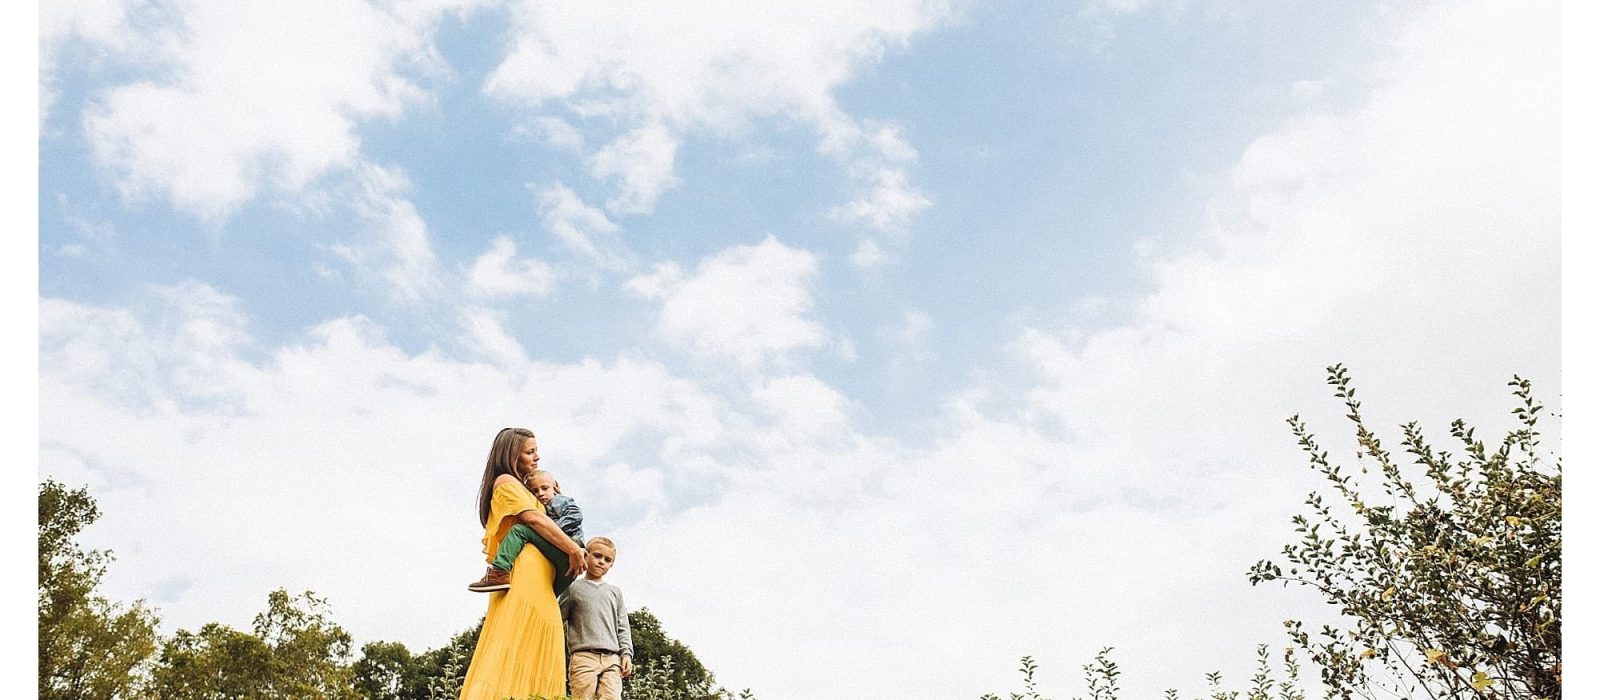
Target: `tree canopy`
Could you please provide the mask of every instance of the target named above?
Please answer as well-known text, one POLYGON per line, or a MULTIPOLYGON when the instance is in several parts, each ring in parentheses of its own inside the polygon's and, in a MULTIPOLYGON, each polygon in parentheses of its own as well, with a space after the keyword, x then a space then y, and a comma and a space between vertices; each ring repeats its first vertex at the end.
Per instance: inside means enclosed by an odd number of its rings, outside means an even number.
POLYGON ((303 698, 307 700, 354 700, 358 698, 351 666, 351 636, 328 618, 325 601, 308 592, 295 597, 280 589, 269 593, 267 609, 255 618, 252 632, 240 631, 218 623, 208 623, 195 632, 181 630, 166 641, 154 665, 146 696, 158 700, 242 700, 260 698, 303 698))
POLYGON ((39 619, 38 696, 43 700, 131 698, 141 676, 141 668, 156 648, 156 615, 139 600, 127 606, 113 603, 96 592, 112 553, 83 549, 74 539, 101 516, 97 505, 86 488, 70 489, 48 478, 38 486, 38 615, 39 619))

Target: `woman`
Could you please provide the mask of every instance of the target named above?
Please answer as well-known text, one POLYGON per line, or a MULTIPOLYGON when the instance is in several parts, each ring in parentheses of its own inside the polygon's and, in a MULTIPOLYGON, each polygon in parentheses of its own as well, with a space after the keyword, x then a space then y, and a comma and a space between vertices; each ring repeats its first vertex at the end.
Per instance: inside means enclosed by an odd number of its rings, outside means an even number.
MULTIPOLYGON (((487 613, 473 657, 462 685, 461 700, 498 700, 536 695, 555 697, 565 694, 565 657, 563 627, 552 586, 556 571, 550 561, 534 547, 524 547, 512 568, 511 589, 490 594, 487 613)), ((523 484, 524 477, 536 468, 539 458, 535 434, 522 428, 505 428, 496 436, 487 461, 478 498, 479 519, 485 528, 484 543, 486 557, 492 558, 506 532, 517 522, 525 523, 568 555, 568 575, 575 575, 583 569, 583 551, 545 514, 544 509, 523 484)))

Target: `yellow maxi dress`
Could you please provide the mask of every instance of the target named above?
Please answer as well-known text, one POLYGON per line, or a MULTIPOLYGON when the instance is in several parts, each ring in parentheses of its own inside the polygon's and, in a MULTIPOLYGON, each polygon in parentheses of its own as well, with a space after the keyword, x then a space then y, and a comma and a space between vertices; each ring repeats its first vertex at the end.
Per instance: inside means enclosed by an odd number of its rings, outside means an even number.
MULTIPOLYGON (((555 698, 565 694, 565 663, 564 630, 552 585, 556 573, 552 563, 534 547, 528 546, 522 549, 512 569, 510 590, 490 593, 486 618, 461 690, 460 700, 524 700, 529 694, 555 698)), ((507 481, 495 487, 483 542, 487 560, 491 560, 519 512, 544 508, 522 484, 507 481)))

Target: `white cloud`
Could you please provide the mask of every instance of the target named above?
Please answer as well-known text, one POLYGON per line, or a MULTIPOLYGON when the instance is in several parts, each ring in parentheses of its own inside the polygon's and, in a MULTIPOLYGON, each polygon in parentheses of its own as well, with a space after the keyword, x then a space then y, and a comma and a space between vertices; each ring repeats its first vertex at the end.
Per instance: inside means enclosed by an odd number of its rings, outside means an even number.
POLYGON ((722 438, 721 403, 651 362, 628 358, 560 364, 527 361, 490 312, 466 312, 467 337, 492 363, 451 360, 433 351, 408 353, 387 342, 381 329, 362 318, 336 318, 317 327, 296 343, 247 359, 257 348, 244 332, 234 299, 202 284, 188 283, 154 291, 138 306, 116 309, 47 298, 40 306, 40 474, 90 487, 106 516, 84 535, 89 546, 113 548, 119 556, 104 584, 104 593, 119 601, 166 592, 158 606, 167 631, 218 621, 245 628, 271 588, 311 589, 331 598, 337 620, 364 640, 397 639, 418 650, 438 645, 482 615, 484 600, 461 589, 482 567, 472 501, 485 450, 495 430, 506 425, 532 426, 545 438, 547 458, 562 470, 563 484, 585 493, 585 508, 604 513, 610 487, 634 477, 650 488, 622 499, 656 503, 683 487, 647 468, 620 472, 613 455, 623 441, 651 434, 662 452, 644 452, 651 460, 676 465, 680 449, 699 449, 722 438), (243 520, 259 535, 240 547, 236 525, 243 520), (374 577, 386 581, 383 596, 370 595, 374 577), (173 590, 174 574, 191 580, 188 590, 173 590))
POLYGON ((837 107, 831 92, 885 52, 951 19, 950 3, 910 0, 863 4, 832 0, 823 2, 771 2, 748 6, 720 6, 714 10, 671 3, 632 3, 623 5, 522 3, 516 4, 513 48, 485 84, 486 93, 541 109, 558 100, 577 115, 623 125, 624 132, 602 148, 591 164, 596 178, 617 180, 620 190, 607 205, 615 213, 648 213, 661 193, 674 185, 674 151, 688 133, 701 130, 719 134, 740 132, 754 119, 782 116, 813 125, 827 142, 856 140, 863 127, 837 107))
POLYGON ((678 145, 678 138, 662 124, 650 124, 635 129, 613 141, 592 157, 591 172, 599 180, 615 179, 619 181, 621 191, 606 202, 609 210, 621 214, 641 214, 651 212, 657 199, 663 191, 676 185, 678 180, 674 172, 674 162, 678 145))
POLYGON ((607 6, 587 4, 553 5, 525 2, 516 4, 514 47, 486 83, 487 92, 537 105, 550 100, 570 100, 581 113, 685 125, 731 126, 753 117, 798 112, 801 117, 824 121, 839 119, 830 91, 850 79, 860 64, 876 59, 889 47, 899 45, 950 17, 946 3, 901 0, 864 6, 843 1, 766 3, 760 6, 724 6, 715 11, 661 2, 607 6))
POLYGON ((881 168, 874 173, 872 188, 867 193, 834 211, 835 216, 847 221, 863 222, 878 230, 894 230, 904 226, 907 222, 932 204, 928 199, 907 184, 905 171, 897 168, 881 168))
POLYGON ((1271 425, 1310 403, 1326 403, 1313 379, 1324 365, 1344 361, 1372 388, 1373 403, 1398 405, 1436 419, 1462 407, 1484 407, 1477 414, 1499 415, 1498 383, 1521 371, 1553 387, 1558 379, 1557 260, 1557 83, 1546 71, 1556 54, 1529 47, 1554 25, 1548 6, 1521 8, 1480 2, 1433 9, 1400 35, 1398 52, 1367 103, 1348 115, 1294 119, 1250 146, 1232 175, 1232 193, 1215 203, 1213 223, 1202 231, 1193 250, 1158 258, 1150 266, 1157 289, 1141 301, 1130 323, 1078 338, 1056 333, 1032 334, 1021 345, 1051 377, 1032 397, 1038 409, 1061 418, 1076 431, 1133 442, 1151 426, 1162 426, 1164 452, 1150 459, 1182 459, 1186 453, 1229 455, 1239 465, 1251 462, 1239 427, 1271 425))
POLYGON ((927 312, 916 309, 910 309, 905 312, 902 325, 898 334, 900 343, 910 348, 924 348, 929 341, 931 332, 934 325, 931 317, 927 312))
MULTIPOLYGON (((157 594, 168 630, 216 620, 243 626, 271 587, 310 588, 331 598, 337 618, 361 640, 389 639, 426 649, 472 622, 483 601, 459 590, 481 564, 470 503, 484 447, 495 427, 534 425, 567 490, 583 499, 591 533, 617 536, 627 556, 617 575, 635 605, 649 605, 729 683, 754 686, 768 697, 799 697, 815 689, 816 675, 802 665, 779 663, 769 652, 781 634, 845 684, 881 692, 933 693, 939 669, 962 659, 972 668, 1010 669, 1017 643, 1044 643, 1053 634, 1022 617, 1087 615, 1104 601, 1058 596, 1025 580, 999 591, 991 583, 995 565, 1018 538, 1048 537, 1109 585, 1130 586, 1159 568, 1113 567, 1117 531, 1162 542, 1161 566, 1202 560, 1221 546, 1198 529, 1179 541, 1160 533, 1169 523, 1147 513, 1078 513, 1069 525, 1031 526, 1053 508, 1035 477, 1053 459, 1051 442, 1002 422, 967 421, 955 435, 904 448, 862 434, 858 410, 842 393, 813 376, 793 373, 757 380, 731 403, 696 383, 672 376, 655 363, 628 358, 567 364, 526 362, 491 314, 473 312, 471 333, 497 362, 481 364, 401 351, 364 319, 330 320, 296 344, 249 363, 229 350, 248 341, 211 342, 205 354, 236 368, 215 386, 239 398, 227 415, 124 406, 104 399, 101 378, 117 372, 80 373, 64 343, 46 343, 41 359, 41 472, 92 487, 107 517, 85 536, 91 546, 113 546, 121 556, 104 585, 115 599, 157 594), (708 549, 739 557, 740 564, 712 577, 666 576, 674 561, 708 549), (228 526, 242 509, 265 536, 242 549, 228 526), (620 522, 597 516, 617 507, 644 507, 644 520, 620 522), (652 467, 635 467, 614 455, 643 447, 652 467), (369 595, 372 576, 392 577, 383 597, 369 595), (842 618, 872 632, 839 637, 842 618), (902 670, 888 676, 865 659, 886 660, 902 670), (711 502, 683 511, 684 492, 711 502), (980 643, 940 633, 955 625, 980 643), (184 571, 189 587, 173 586, 173 570, 184 571), (781 629, 755 623, 775 617, 788 621, 781 629), (371 548, 372 541, 403 542, 398 548, 371 548)), ((187 294, 150 309, 120 311, 52 300, 40 323, 45 338, 73 338, 111 357, 130 334, 169 348, 211 334, 181 331, 161 318, 208 308, 206 319, 231 319, 226 296, 192 284, 187 294), (128 334, 94 333, 108 315, 122 318, 128 334)), ((1135 612, 1131 621, 1152 624, 1171 608, 1135 612)), ((1181 600, 1204 602, 1202 587, 1181 600)))
MULTIPOLYGON (((642 506, 648 508, 658 508, 666 504, 665 477, 662 470, 653 468, 634 468, 625 463, 618 462, 606 467, 600 475, 597 493, 603 493, 618 505, 625 506, 642 506)), ((585 531, 588 536, 604 535, 605 531, 585 531)))
MULTIPOLYGON (((151 29, 138 40, 157 49, 152 59, 165 67, 164 78, 140 80, 114 89, 97 99, 83 118, 97 162, 109 171, 127 196, 161 195, 180 209, 216 221, 266 189, 297 194, 319 177, 355 166, 360 160, 356 125, 366 119, 399 117, 406 105, 426 99, 424 91, 404 74, 407 68, 437 69, 429 42, 432 26, 443 12, 466 4, 455 2, 421 2, 386 9, 358 0, 295 0, 285 3, 183 1, 172 6, 178 24, 151 29)), ((104 18, 89 26, 79 20, 68 25, 102 27, 95 35, 109 34, 120 26, 104 18)), ((105 18, 115 13, 101 12, 89 16, 105 18)))
POLYGON ((47 121, 56 97, 55 88, 60 53, 67 43, 78 40, 116 52, 129 51, 129 0, 61 0, 38 4, 40 104, 40 122, 47 121))
POLYGON ((502 314, 490 309, 480 308, 471 308, 464 311, 461 318, 461 325, 465 333, 463 344, 476 355, 489 360, 497 367, 516 373, 525 371, 529 363, 527 353, 521 345, 504 327, 502 314))
POLYGON ((555 272, 549 265, 535 258, 516 258, 516 243, 507 236, 499 236, 491 242, 490 249, 477 258, 469 270, 468 292, 475 296, 490 298, 503 298, 523 295, 546 296, 555 288, 555 272))
MULTIPOLYGON (((1165 686, 1196 694, 1207 670, 1246 680, 1254 643, 1282 641, 1281 618, 1315 609, 1297 592, 1247 587, 1243 570, 1290 539, 1288 518, 1311 479, 1281 419, 1302 411, 1332 449, 1347 450, 1338 408, 1319 381, 1323 364, 1350 363, 1376 426, 1417 418, 1436 433, 1450 417, 1501 417, 1509 405, 1499 382, 1521 371, 1558 401, 1557 5, 1469 2, 1434 6, 1403 31, 1371 94, 1355 111, 1288 121, 1248 149, 1189 246, 1149 253, 1150 291, 1121 324, 1095 317, 1091 328, 1033 328, 1009 347, 1039 372, 1022 390, 981 383, 952 398, 913 437, 891 441, 863 427, 870 417, 847 393, 799 367, 796 356, 829 340, 812 315, 815 257, 772 240, 722 251, 688 270, 666 263, 628 287, 661 303, 660 333, 670 341, 749 370, 736 376, 677 377, 644 353, 561 364, 529 359, 491 313, 468 313, 479 363, 399 350, 363 319, 337 319, 254 362, 237 305, 212 289, 184 286, 148 306, 123 309, 45 300, 40 311, 41 472, 92 485, 108 516, 85 538, 118 551, 107 593, 122 600, 167 587, 174 570, 193 571, 194 585, 161 608, 167 625, 246 624, 268 587, 312 588, 332 597, 338 619, 360 637, 434 646, 478 617, 484 603, 459 589, 478 572, 477 527, 467 514, 488 437, 501 425, 532 425, 566 486, 591 510, 615 501, 650 512, 640 521, 592 523, 617 537, 624 553, 613 575, 634 606, 647 605, 728 684, 777 700, 835 694, 968 698, 1016 686, 1015 659, 1029 653, 1042 661, 1041 688, 1081 688, 1077 670, 1100 646, 1116 646, 1127 696, 1157 696, 1165 686), (241 548, 229 527, 247 509, 254 528, 275 534, 241 548), (735 556, 712 576, 683 575, 683 562, 735 556), (221 395, 228 411, 182 409, 221 395), (369 595, 374 574, 391 583, 382 597, 369 595)), ((907 338, 928 326, 906 315, 907 338)))
POLYGON ((546 116, 533 119, 533 128, 543 142, 555 149, 576 152, 581 151, 584 145, 584 137, 580 131, 564 119, 546 116))
MULTIPOLYGON (((1043 661, 1041 688, 1081 688, 1075 669, 1102 646, 1116 646, 1128 695, 1155 696, 1168 686, 1196 692, 1211 669, 1245 680, 1254 644, 1281 642, 1284 616, 1328 614, 1305 591, 1249 588, 1243 571, 1293 537, 1288 519, 1314 481, 1282 419, 1301 412, 1337 455, 1354 453, 1340 409, 1320 380, 1323 366, 1343 360, 1353 368, 1373 425, 1389 428, 1414 417, 1435 437, 1457 416, 1480 422, 1486 435, 1509 424, 1510 400, 1501 383, 1517 371, 1538 381, 1544 400, 1559 404, 1557 98, 1556 5, 1474 2, 1435 6, 1400 31, 1396 50, 1365 103, 1348 114, 1311 116, 1286 123, 1250 147, 1190 247, 1150 256, 1152 290, 1124 323, 1026 332, 1012 346, 1041 373, 1019 403, 982 384, 955 400, 925 443, 890 450, 869 441, 761 452, 786 479, 736 483, 719 503, 624 531, 636 555, 615 575, 683 635, 724 682, 787 698, 827 692, 811 669, 824 667, 854 694, 906 697, 970 696, 1015 686, 1014 661, 1025 653, 1043 661), (749 553, 781 547, 780 557, 745 556, 725 577, 694 582, 651 575, 710 539, 721 549, 749 553), (847 605, 836 594, 751 596, 778 581, 786 591, 849 590, 847 605), (808 650, 802 666, 769 653, 778 646, 808 650), (773 618, 789 621, 770 637, 751 636, 773 618), (805 498, 819 483, 832 498, 805 498), (838 619, 850 619, 853 634, 839 635, 838 619)), ((767 392, 806 415, 806 402, 767 392)))
MULTIPOLYGON (((1086 42, 1086 49, 1097 52, 1104 52, 1114 39, 1117 21, 1129 16, 1160 12, 1170 21, 1174 21, 1197 5, 1191 0, 1083 0, 1077 4, 1076 16, 1081 25, 1075 28, 1084 32, 1084 36, 1073 40, 1086 42)), ((1211 0, 1203 5, 1208 17, 1228 12, 1231 7, 1236 4, 1235 0, 1211 0)))
POLYGON ((130 0, 60 0, 39 6, 39 39, 45 66, 53 64, 51 53, 59 49, 61 43, 75 37, 91 43, 102 44, 115 48, 126 45, 130 0))
POLYGON ((1123 15, 1135 14, 1146 10, 1155 4, 1158 0, 1088 0, 1082 3, 1082 12, 1086 14, 1098 14, 1123 15))
POLYGON ((834 348, 838 357, 848 363, 852 363, 859 359, 858 351, 854 340, 847 335, 840 333, 835 336, 834 348))
POLYGON ((74 382, 97 387, 100 393, 126 407, 151 405, 174 411, 227 409, 236 399, 228 389, 242 368, 236 357, 248 347, 247 321, 235 300, 203 284, 187 283, 173 287, 145 289, 122 310, 87 307, 50 299, 40 302, 40 354, 51 358, 51 370, 74 382))
POLYGON ((872 122, 862 126, 843 122, 830 129, 822 146, 823 151, 851 162, 852 178, 864 186, 867 190, 853 201, 836 208, 831 214, 844 220, 863 223, 880 232, 899 232, 913 218, 932 203, 910 184, 905 166, 915 162, 919 154, 904 139, 895 125, 872 122))
POLYGON ((321 279, 332 282, 341 282, 344 278, 343 273, 337 269, 321 261, 315 261, 312 265, 313 272, 321 279))
POLYGON ((860 242, 852 252, 849 260, 853 266, 864 269, 878 267, 888 262, 890 257, 877 242, 870 239, 866 239, 860 242))
POLYGON ((353 266, 361 277, 373 281, 393 299, 404 302, 415 302, 435 294, 441 287, 437 259, 432 247, 426 224, 408 197, 412 185, 402 171, 364 163, 358 168, 347 203, 366 224, 366 229, 358 239, 329 245, 329 250, 353 266))
POLYGON ((701 261, 692 275, 685 275, 675 264, 662 264, 653 274, 636 277, 627 284, 630 290, 647 298, 661 299, 660 333, 703 357, 727 358, 750 370, 790 359, 795 351, 824 345, 827 337, 821 326, 808 316, 812 305, 810 283, 816 272, 816 260, 810 252, 787 247, 771 236, 755 246, 737 246, 701 261))
MULTIPOLYGON (((897 127, 886 124, 872 123, 861 129, 849 124, 832 130, 823 145, 823 150, 851 163, 851 178, 862 190, 856 198, 829 211, 831 218, 847 223, 862 225, 880 234, 903 235, 911 222, 933 203, 910 183, 906 167, 917 159, 918 153, 902 137, 897 127)), ((890 252, 868 238, 852 254, 851 261, 858 268, 877 267, 893 259, 890 252)))
POLYGON ((1327 80, 1297 80, 1290 84, 1290 94, 1296 100, 1303 103, 1313 102, 1324 94, 1328 85, 1327 80))
MULTIPOLYGON (((1268 539, 1288 534, 1261 527, 1284 519, 1248 517, 1282 510, 1306 486, 1284 470, 1303 470, 1281 420, 1304 412, 1337 456, 1354 453, 1336 405, 1318 380, 1323 366, 1341 361, 1352 368, 1376 427, 1417 419, 1437 438, 1455 416, 1505 428, 1510 405, 1502 384, 1516 372, 1536 379, 1547 402, 1559 402, 1557 119, 1556 53, 1545 40, 1557 28, 1555 5, 1475 2, 1433 7, 1400 33, 1396 52, 1366 103, 1349 114, 1312 116, 1291 121, 1250 146, 1233 173, 1231 191, 1213 204, 1213 220, 1191 249, 1151 260, 1155 291, 1142 299, 1131 321, 1094 333, 1035 332, 1018 343, 1047 377, 1029 396, 1032 420, 1070 437, 1060 453, 1102 498, 1127 502, 1214 503, 1228 519, 1213 523, 1264 557, 1268 539), (1266 503, 1249 505, 1242 493, 1266 503)), ((1123 652, 1161 659, 1160 644, 1140 641, 1123 652)), ((1283 595, 1259 590, 1258 617, 1283 595)), ((1217 638, 1241 650, 1250 641, 1235 630, 1217 638)), ((1169 667, 1191 677, 1204 668, 1185 661, 1169 667)), ((1217 563, 1198 561, 1198 571, 1215 570, 1217 563)))
POLYGON ((587 205, 570 189, 559 183, 537 190, 537 199, 542 215, 543 225, 570 249, 606 269, 622 270, 630 267, 631 252, 619 238, 620 227, 609 219, 603 212, 587 205))
POLYGON ((828 444, 847 437, 850 432, 850 415, 853 410, 849 401, 835 389, 814 376, 806 375, 786 375, 768 379, 752 389, 751 396, 763 412, 774 419, 782 432, 797 443, 814 444, 828 444))

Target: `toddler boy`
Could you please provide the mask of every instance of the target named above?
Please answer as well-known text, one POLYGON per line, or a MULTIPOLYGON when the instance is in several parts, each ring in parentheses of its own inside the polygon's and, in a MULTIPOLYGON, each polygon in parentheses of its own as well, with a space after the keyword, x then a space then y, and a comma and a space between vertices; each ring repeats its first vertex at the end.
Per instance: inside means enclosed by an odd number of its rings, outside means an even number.
MULTIPOLYGON (((525 523, 514 524, 502 540, 491 565, 482 579, 468 586, 469 590, 476 592, 490 592, 510 589, 510 572, 514 562, 525 545, 532 544, 553 564, 557 573, 554 582, 554 591, 558 596, 572 583, 573 577, 566 575, 567 555, 553 544, 548 542, 525 523)), ((580 546, 584 546, 581 510, 572 498, 561 494, 558 482, 548 470, 535 470, 528 475, 527 487, 545 508, 546 514, 570 537, 580 546)))
POLYGON ((620 589, 602 580, 615 561, 616 546, 609 538, 596 537, 589 542, 585 577, 576 581, 557 599, 565 627, 566 643, 569 657, 568 670, 569 695, 575 700, 621 700, 621 678, 631 676, 633 647, 627 613, 620 589))

